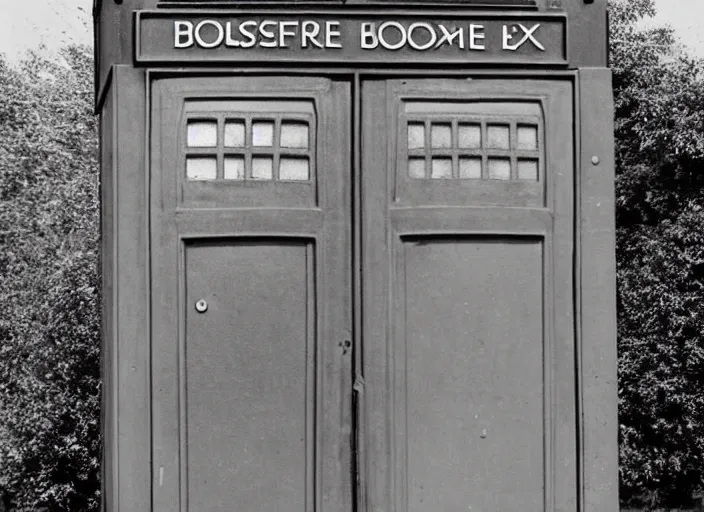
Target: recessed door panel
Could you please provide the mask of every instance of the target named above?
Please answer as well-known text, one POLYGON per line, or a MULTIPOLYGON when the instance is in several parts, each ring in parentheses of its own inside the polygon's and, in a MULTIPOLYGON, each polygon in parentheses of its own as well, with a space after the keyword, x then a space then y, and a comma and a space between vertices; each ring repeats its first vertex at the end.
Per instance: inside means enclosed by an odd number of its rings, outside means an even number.
POLYGON ((224 240, 226 241, 187 243, 185 254, 186 286, 185 316, 186 436, 189 507, 193 510, 230 511, 235 503, 237 509, 306 511, 306 497, 312 495, 315 393, 315 305, 313 248, 311 244, 278 240, 224 240))
POLYGON ((538 239, 507 239, 487 237, 412 239, 403 242, 403 274, 397 277, 403 300, 403 309, 396 314, 404 318, 405 358, 399 360, 397 375, 399 398, 405 405, 405 413, 397 423, 397 434, 407 453, 408 511, 445 510, 508 510, 518 500, 525 510, 540 511, 543 500, 544 451, 543 396, 544 345, 543 338, 542 242, 538 239))

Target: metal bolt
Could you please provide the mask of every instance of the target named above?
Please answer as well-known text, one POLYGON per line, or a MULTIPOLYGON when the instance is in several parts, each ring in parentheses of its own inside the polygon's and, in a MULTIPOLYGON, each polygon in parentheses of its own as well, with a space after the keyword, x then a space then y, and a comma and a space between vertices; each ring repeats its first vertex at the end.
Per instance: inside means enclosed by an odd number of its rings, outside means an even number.
POLYGON ((207 302, 203 299, 199 299, 195 304, 195 308, 199 313, 203 313, 207 311, 208 307, 208 306, 207 302))
POLYGON ((483 429, 480 435, 481 438, 484 439, 486 438, 488 434, 486 429, 483 429))
POLYGON ((593 156, 591 159, 592 164, 594 165, 598 165, 600 162, 600 160, 598 156, 593 156))

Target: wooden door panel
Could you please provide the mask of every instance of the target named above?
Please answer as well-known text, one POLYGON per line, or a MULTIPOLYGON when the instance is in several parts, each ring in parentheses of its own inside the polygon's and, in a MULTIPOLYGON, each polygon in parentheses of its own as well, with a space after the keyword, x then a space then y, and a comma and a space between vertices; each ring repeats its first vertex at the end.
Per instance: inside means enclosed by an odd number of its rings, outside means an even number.
POLYGON ((369 80, 362 85, 362 194, 363 328, 365 395, 365 488, 370 509, 415 512, 430 510, 575 511, 577 507, 577 463, 575 361, 573 301, 573 131, 571 83, 558 81, 477 79, 473 80, 369 80))
POLYGON ((153 503, 155 511, 289 510, 299 512, 343 511, 352 509, 351 438, 351 356, 346 342, 351 332, 350 82, 310 77, 225 77, 163 78, 152 83, 152 122, 150 179, 151 243, 153 503), (200 299, 208 306, 204 312, 195 309, 200 299))
POLYGON ((543 499, 544 449, 543 392, 544 345, 543 340, 542 241, 538 239, 505 239, 489 237, 413 239, 403 242, 402 261, 403 274, 396 277, 402 309, 396 313, 403 321, 396 337, 397 445, 405 446, 407 461, 398 467, 407 468, 408 510, 414 512, 435 510, 509 510, 519 496, 525 510, 540 510, 543 499))
POLYGON ((234 507, 252 510, 306 510, 306 495, 314 491, 312 482, 315 411, 315 347, 314 340, 315 293, 311 271, 314 267, 312 245, 296 241, 274 240, 243 240, 187 243, 185 252, 186 296, 185 376, 187 473, 189 505, 192 510, 230 511, 234 507), (194 306, 200 300, 206 301, 207 311, 199 313, 194 306))

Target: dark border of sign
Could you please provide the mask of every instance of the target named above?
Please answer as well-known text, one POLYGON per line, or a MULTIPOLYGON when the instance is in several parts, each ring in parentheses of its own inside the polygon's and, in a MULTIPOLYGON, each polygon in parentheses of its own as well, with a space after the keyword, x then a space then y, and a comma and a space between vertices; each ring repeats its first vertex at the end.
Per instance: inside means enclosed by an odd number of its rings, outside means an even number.
POLYGON ((322 66, 369 67, 379 66, 392 67, 416 66, 433 67, 448 65, 467 65, 475 67, 500 67, 520 66, 534 68, 557 67, 563 68, 569 65, 567 15, 563 12, 485 12, 467 9, 454 9, 450 11, 435 8, 421 9, 417 8, 409 9, 407 5, 402 9, 387 8, 380 10, 342 6, 336 9, 330 7, 320 8, 291 9, 271 8, 264 5, 260 8, 205 10, 148 10, 134 11, 134 64, 163 65, 172 65, 181 63, 191 65, 233 64, 246 65, 261 65, 265 63, 274 66, 282 64, 295 65, 317 64, 322 66), (451 19, 511 21, 544 21, 561 23, 563 32, 561 47, 563 58, 554 60, 537 62, 522 57, 475 61, 466 59, 437 57, 431 64, 428 60, 411 58, 395 59, 391 58, 383 62, 376 59, 357 58, 352 61, 346 61, 331 54, 329 58, 324 54, 316 53, 314 57, 306 58, 301 56, 283 57, 264 61, 254 58, 238 58, 200 52, 197 56, 176 55, 152 56, 145 54, 141 47, 141 23, 143 19, 158 18, 166 21, 191 17, 203 18, 207 17, 222 18, 228 16, 263 16, 261 15, 298 17, 311 16, 330 17, 339 16, 377 20, 392 16, 405 19, 423 19, 436 18, 451 19))

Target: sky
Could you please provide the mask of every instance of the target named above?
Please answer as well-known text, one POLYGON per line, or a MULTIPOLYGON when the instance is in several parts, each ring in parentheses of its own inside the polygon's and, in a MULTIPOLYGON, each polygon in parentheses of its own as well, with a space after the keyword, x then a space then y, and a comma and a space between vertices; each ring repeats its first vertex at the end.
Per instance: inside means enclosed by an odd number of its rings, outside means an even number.
POLYGON ((29 50, 37 50, 42 44, 52 51, 70 42, 92 44, 92 24, 91 15, 93 0, 0 0, 0 53, 4 53, 8 59, 15 61, 29 50))
POLYGON ((656 6, 658 13, 656 17, 646 22, 646 25, 669 25, 675 29, 676 33, 685 45, 689 47, 694 54, 700 57, 704 57, 704 0, 656 0, 656 6))
MULTIPOLYGON (((50 52, 68 42, 92 44, 92 22, 90 17, 93 0, 0 0, 0 53, 4 53, 10 60, 18 60, 27 50, 37 49, 43 44, 50 52)), ((661 25, 669 24, 673 27, 683 43, 689 47, 696 56, 704 57, 704 0, 656 0, 658 14, 655 19, 648 21, 648 24, 661 25)))

